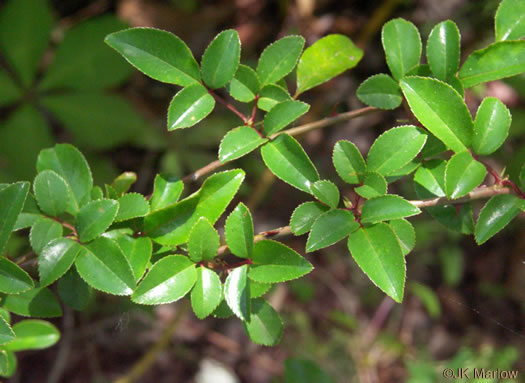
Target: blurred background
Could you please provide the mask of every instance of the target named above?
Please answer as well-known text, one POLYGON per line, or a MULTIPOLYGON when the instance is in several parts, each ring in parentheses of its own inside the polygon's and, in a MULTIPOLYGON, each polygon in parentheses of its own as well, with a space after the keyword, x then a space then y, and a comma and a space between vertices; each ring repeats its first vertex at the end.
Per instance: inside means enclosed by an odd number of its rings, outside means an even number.
MULTIPOLYGON (((139 178, 132 190, 149 195, 155 175, 160 172, 182 177, 216 159, 218 145, 225 132, 239 125, 239 119, 219 104, 212 115, 193 128, 167 134, 166 110, 178 88, 149 79, 135 70, 102 42, 106 34, 131 26, 157 27, 175 33, 189 45, 198 61, 210 41, 221 29, 236 28, 242 41, 242 62, 255 66, 258 56, 268 44, 288 34, 302 34, 309 45, 330 32, 347 35, 366 52, 358 67, 300 97, 313 106, 301 122, 315 121, 335 113, 364 107, 354 95, 359 84, 374 73, 388 73, 380 40, 381 25, 393 17, 404 17, 419 26, 424 43, 433 25, 449 18, 457 23, 461 32, 462 62, 469 53, 494 41, 493 20, 499 0, 398 0, 370 1, 300 0, 259 1, 145 0, 48 0, 48 13, 36 14, 29 8, 21 13, 5 11, 12 1, 0 1, 0 35, 19 23, 36 26, 18 40, 28 42, 35 70, 13 68, 3 53, 8 47, 0 44, 0 183, 33 178, 38 151, 57 142, 72 142, 88 157, 97 185, 108 183, 122 171, 135 171, 139 178)), ((167 339, 169 344, 138 382, 194 382, 198 383, 257 382, 442 382, 444 368, 470 367, 521 371, 521 381, 525 381, 525 221, 523 212, 513 224, 479 248, 471 237, 447 230, 426 213, 411 220, 416 228, 417 245, 407 258, 407 285, 403 304, 396 304, 369 281, 351 258, 345 246, 333 246, 307 256, 316 268, 308 277, 275 288, 266 295, 282 317, 286 327, 280 345, 269 349, 251 344, 237 319, 196 319, 191 312, 184 315, 167 339)), ((19 353, 19 368, 11 382, 110 382, 127 373, 161 336, 179 310, 179 303, 150 308, 134 305, 129 300, 96 293, 82 313, 64 308, 64 317, 51 320, 64 332, 61 342, 49 350, 19 353)), ((306 196, 276 179, 266 170, 258 154, 254 152, 233 164, 246 170, 247 179, 238 197, 253 210, 256 232, 287 225, 293 210, 306 196)), ((401 109, 376 113, 308 134, 300 140, 323 177, 344 186, 332 167, 331 153, 336 140, 350 139, 366 154, 373 140, 386 129, 406 123, 406 113, 401 109)), ((490 159, 492 167, 514 176, 525 161, 525 75, 476 87, 466 92, 467 103, 473 114, 484 96, 497 96, 511 108, 513 119, 509 141, 490 159)), ((390 185, 388 191, 416 199, 410 179, 390 185)), ((29 247, 23 233, 9 240, 9 253, 23 253, 29 247)), ((304 255, 305 237, 289 237, 283 240, 304 255)), ((289 88, 295 89, 293 73, 288 79, 289 88)))

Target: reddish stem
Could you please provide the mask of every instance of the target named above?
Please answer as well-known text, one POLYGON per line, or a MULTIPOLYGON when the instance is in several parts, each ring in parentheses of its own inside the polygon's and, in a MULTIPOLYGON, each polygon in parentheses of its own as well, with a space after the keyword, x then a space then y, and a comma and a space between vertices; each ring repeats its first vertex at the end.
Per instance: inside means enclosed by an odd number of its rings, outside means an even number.
POLYGON ((252 126, 255 120, 257 109, 257 103, 259 98, 259 94, 258 96, 257 94, 254 100, 254 104, 252 108, 252 111, 251 116, 248 122, 247 122, 249 126, 252 126))
POLYGON ((209 94, 211 94, 217 102, 221 103, 225 106, 242 120, 244 124, 248 124, 248 118, 238 110, 231 104, 218 95, 210 89, 208 89, 209 94))
POLYGON ((507 186, 511 187, 518 197, 522 198, 520 199, 525 199, 525 193, 521 191, 513 181, 509 180, 503 180, 502 183, 503 186, 507 186))

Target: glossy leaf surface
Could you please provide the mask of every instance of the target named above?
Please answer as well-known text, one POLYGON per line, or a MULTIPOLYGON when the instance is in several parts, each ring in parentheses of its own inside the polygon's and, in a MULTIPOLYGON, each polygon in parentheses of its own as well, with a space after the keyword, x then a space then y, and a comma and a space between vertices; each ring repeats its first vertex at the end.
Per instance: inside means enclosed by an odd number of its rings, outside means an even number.
POLYGON ((221 301, 222 297, 222 291, 221 282, 217 273, 204 267, 197 267, 197 275, 196 282, 191 291, 191 303, 194 313, 199 319, 203 319, 212 313, 217 307, 221 301))
POLYGON ((355 220, 354 215, 348 211, 340 209, 327 211, 318 217, 312 226, 306 245, 306 252, 312 252, 332 245, 343 239, 353 231, 357 229, 359 225, 355 220))
POLYGON ((367 105, 387 110, 394 109, 401 105, 402 99, 402 95, 399 86, 396 81, 386 74, 378 74, 370 77, 361 84, 357 90, 357 96, 361 101, 367 105))
POLYGON ((484 165, 474 159, 469 152, 462 152, 454 155, 448 162, 445 171, 445 192, 448 198, 455 199, 465 195, 481 184, 486 175, 487 171, 484 165))
POLYGON ((428 38, 426 52, 428 62, 433 74, 440 80, 447 81, 455 76, 459 68, 460 56, 460 34, 456 25, 453 21, 447 20, 436 25, 432 30, 428 38))
POLYGON ((34 285, 33 281, 27 272, 26 272, 13 262, 4 257, 0 257, 0 292, 8 294, 17 294, 31 289, 34 285))
POLYGON ((48 322, 40 320, 28 319, 30 320, 24 320, 17 323, 13 326, 13 330, 16 336, 15 340, 5 346, 5 349, 12 351, 37 350, 49 347, 55 344, 60 339, 60 334, 54 325, 48 322))
POLYGON ((285 101, 277 104, 264 116, 264 126, 263 130, 266 136, 270 136, 280 131, 306 113, 309 109, 309 105, 300 101, 285 101))
POLYGON ((60 238, 52 241, 44 247, 38 261, 38 269, 40 280, 40 285, 44 287, 49 285, 65 274, 73 264, 81 250, 81 246, 76 242, 68 238, 60 238))
POLYGON ((419 66, 422 48, 421 39, 418 31, 414 24, 401 18, 390 20, 390 21, 383 25, 381 37, 383 48, 385 52, 386 60, 389 68, 394 78, 399 81, 402 78, 413 68, 419 66))
POLYGON ((507 137, 511 123, 511 115, 508 109, 498 98, 488 97, 483 100, 478 109, 474 123, 474 133, 472 145, 474 152, 478 154, 485 155, 491 154, 501 146, 507 137))
POLYGON ((353 190, 360 196, 364 198, 369 199, 380 196, 385 195, 388 187, 387 182, 383 176, 379 173, 371 172, 366 175, 362 185, 353 190))
POLYGON ((11 312, 26 317, 47 318, 58 317, 62 316, 62 310, 58 301, 49 288, 36 287, 32 289, 18 294, 7 295, 2 303, 2 307, 11 312))
POLYGON ((411 216, 421 213, 420 209, 411 204, 410 202, 396 195, 386 195, 371 199, 366 201, 362 208, 361 221, 363 223, 373 223, 390 220, 393 220, 411 216))
POLYGON ((495 17, 495 33, 496 41, 509 40, 516 40, 525 36, 525 2, 518 0, 502 0, 498 8, 495 17))
POLYGON ((133 271, 136 281, 140 280, 149 264, 152 253, 152 244, 150 239, 146 237, 133 238, 127 235, 123 235, 115 239, 118 245, 127 259, 133 271))
POLYGON ((231 81, 228 88, 230 95, 235 99, 241 102, 245 102, 245 103, 253 101, 258 94, 260 90, 261 85, 260 80, 257 74, 253 69, 248 66, 240 64, 234 77, 231 81))
POLYGON ((332 208, 336 208, 339 202, 340 195, 339 190, 335 184, 330 181, 325 180, 321 180, 316 182, 312 185, 312 192, 315 197, 321 202, 331 207, 332 208))
POLYGON ((485 205, 481 211, 475 228, 475 236, 476 242, 480 245, 484 243, 500 231, 513 220, 519 211, 521 202, 519 198, 513 195, 495 195, 485 205))
POLYGON ((245 330, 252 341, 257 344, 268 346, 273 346, 279 343, 283 330, 283 324, 278 314, 271 305, 261 298, 257 298, 252 301, 252 312, 249 320, 243 322, 245 330))
POLYGON ((160 210, 158 209, 164 208, 177 202, 183 190, 184 185, 182 181, 176 178, 161 174, 158 174, 155 178, 154 184, 154 188, 153 193, 149 201, 150 205, 151 211, 160 210))
POLYGON ((316 202, 305 202, 297 207, 294 211, 291 217, 290 221, 291 231, 296 235, 301 235, 309 232, 312 226, 318 217, 331 208, 323 204, 316 202))
POLYGON ((0 253, 2 252, 15 225, 19 214, 22 210, 29 191, 29 182, 20 182, 18 183, 12 184, 0 190, 0 201, 3 201, 0 205, 0 253))
POLYGON ((332 159, 335 168, 338 174, 346 183, 353 184, 357 184, 362 181, 366 172, 366 164, 358 148, 351 141, 341 140, 336 143, 334 147, 332 159))
POLYGON ((79 238, 80 242, 87 242, 93 240, 105 231, 113 222, 117 214, 119 207, 118 201, 107 199, 99 199, 101 200, 92 201, 81 208, 75 220, 75 225, 79 238))
POLYGON ((256 149, 258 147, 268 141, 266 138, 262 138, 256 130, 247 126, 241 126, 229 131, 222 140, 219 149, 219 160, 224 163, 240 158, 256 149))
POLYGON ((234 269, 229 273, 224 286, 224 293, 225 299, 229 307, 235 315, 244 321, 249 321, 251 309, 250 308, 251 301, 250 300, 250 294, 248 274, 248 264, 234 269))
POLYGON ((299 36, 287 36, 280 39, 266 47, 259 59, 257 67, 257 74, 258 74, 262 84, 268 84, 277 82, 291 72, 296 65, 302 52, 305 41, 303 37, 299 36))
POLYGON ((405 219, 399 219, 397 220, 393 220, 389 222, 389 225, 396 237, 398 241, 403 254, 403 255, 407 255, 414 247, 416 242, 416 234, 414 229, 410 222, 405 219))
POLYGON ((198 123, 199 122, 211 113, 215 105, 215 100, 205 87, 199 84, 195 84, 184 88, 175 95, 170 104, 168 110, 168 131, 190 127, 198 123))
POLYGON ((193 227, 190 233, 188 243, 188 250, 190 259, 194 262, 199 262, 203 260, 208 261, 212 260, 216 256, 220 241, 219 235, 213 226, 204 218, 200 218, 193 227))
POLYGON ((221 88, 231 81, 235 74, 239 65, 241 44, 237 31, 230 29, 222 32, 217 35, 207 48, 202 57, 201 64, 202 77, 207 86, 213 89, 221 88))
POLYGON ((253 252, 254 232, 252 217, 248 208, 243 203, 239 203, 237 206, 227 218, 225 226, 225 239, 231 252, 238 257, 243 258, 250 258, 253 252))
POLYGON ((41 210, 48 215, 55 217, 65 212, 68 207, 72 202, 70 202, 71 196, 71 192, 64 179, 52 170, 45 170, 36 175, 33 185, 34 193, 38 204, 41 210))
POLYGON ((143 217, 149 213, 149 205, 145 198, 141 194, 135 193, 127 193, 118 199, 118 212, 115 218, 115 222, 119 222, 139 217, 143 217))
POLYGON ((31 228, 29 237, 31 246, 35 253, 40 255, 42 251, 47 244, 54 239, 62 237, 63 233, 63 229, 60 223, 53 220, 49 218, 41 218, 34 223, 31 228))

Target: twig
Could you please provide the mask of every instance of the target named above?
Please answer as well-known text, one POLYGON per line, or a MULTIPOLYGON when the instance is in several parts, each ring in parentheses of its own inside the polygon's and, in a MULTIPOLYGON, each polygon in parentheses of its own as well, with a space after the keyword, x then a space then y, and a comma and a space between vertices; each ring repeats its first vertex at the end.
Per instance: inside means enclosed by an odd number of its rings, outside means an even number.
MULTIPOLYGON (((278 228, 272 230, 263 232, 258 234, 254 237, 254 243, 261 241, 261 240, 269 238, 286 236, 291 234, 291 230, 290 226, 286 226, 278 228)), ((218 249, 217 256, 226 255, 229 249, 227 245, 223 245, 218 249)))
POLYGON ((251 120, 242 113, 234 106, 225 100, 210 89, 208 89, 209 94, 213 96, 216 101, 222 104, 240 118, 246 126, 246 124, 251 120))
POLYGON ((475 189, 469 193, 465 196, 454 200, 450 200, 445 197, 441 197, 430 199, 408 201, 413 205, 419 208, 441 205, 456 204, 460 204, 479 199, 489 198, 496 195, 501 194, 509 194, 511 191, 511 189, 498 185, 494 185, 489 187, 480 187, 475 189))

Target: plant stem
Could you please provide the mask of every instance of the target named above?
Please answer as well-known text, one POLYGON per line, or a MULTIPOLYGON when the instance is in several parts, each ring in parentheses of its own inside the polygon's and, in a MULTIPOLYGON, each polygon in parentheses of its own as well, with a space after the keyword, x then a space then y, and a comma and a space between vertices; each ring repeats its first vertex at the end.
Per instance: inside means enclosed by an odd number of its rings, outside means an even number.
POLYGON ((500 185, 492 185, 494 186, 476 188, 465 196, 454 200, 450 200, 445 197, 441 197, 429 199, 409 201, 410 203, 419 208, 429 207, 433 206, 453 204, 460 204, 479 199, 489 198, 496 195, 501 194, 509 194, 511 191, 511 189, 504 187, 500 185))
POLYGON ((213 96, 216 101, 222 104, 236 115, 242 120, 245 125, 248 124, 249 118, 247 117, 242 113, 233 105, 228 102, 218 95, 212 90, 208 89, 209 94, 213 96))

